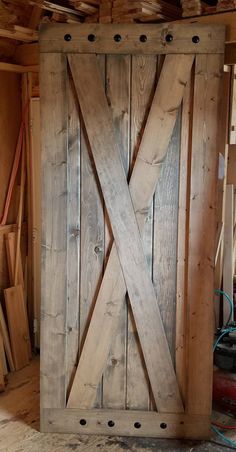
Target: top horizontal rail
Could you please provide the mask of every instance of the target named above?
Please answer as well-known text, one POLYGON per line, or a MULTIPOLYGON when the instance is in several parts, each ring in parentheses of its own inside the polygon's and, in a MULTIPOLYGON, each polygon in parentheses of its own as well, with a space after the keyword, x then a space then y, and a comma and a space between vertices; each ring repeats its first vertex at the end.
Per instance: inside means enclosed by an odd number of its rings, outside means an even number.
POLYGON ((184 24, 164 23, 162 24, 94 24, 42 24, 40 32, 40 51, 44 53, 53 52, 71 53, 124 54, 175 54, 182 53, 191 54, 224 53, 225 31, 225 26, 221 25, 184 24))

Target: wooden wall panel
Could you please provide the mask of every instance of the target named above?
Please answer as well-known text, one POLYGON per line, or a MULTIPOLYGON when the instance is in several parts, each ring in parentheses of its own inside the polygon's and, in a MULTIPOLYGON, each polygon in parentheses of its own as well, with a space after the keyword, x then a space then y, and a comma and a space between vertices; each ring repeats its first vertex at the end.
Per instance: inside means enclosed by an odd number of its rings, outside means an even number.
MULTIPOLYGON (((1 137, 0 160, 1 160, 0 171, 1 188, 0 195, 0 216, 2 215, 10 177, 17 140, 20 127, 21 117, 21 77, 19 74, 4 72, 0 72, 0 129, 1 137)), ((11 224, 16 222, 17 210, 17 199, 18 193, 17 186, 16 184, 13 194, 12 202, 9 213, 7 223, 11 224)))

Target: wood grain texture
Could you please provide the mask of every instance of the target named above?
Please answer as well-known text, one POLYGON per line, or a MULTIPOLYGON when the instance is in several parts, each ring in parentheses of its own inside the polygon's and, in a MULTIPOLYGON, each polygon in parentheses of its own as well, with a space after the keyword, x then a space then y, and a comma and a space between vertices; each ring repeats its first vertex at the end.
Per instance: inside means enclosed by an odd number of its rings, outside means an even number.
MULTIPOLYGON (((155 90, 157 66, 157 56, 146 56, 132 56, 131 105, 131 170, 136 158, 146 123, 155 90)), ((127 346, 127 400, 126 405, 128 409, 138 409, 147 410, 149 405, 149 382, 138 335, 130 304, 129 305, 128 317, 127 346)), ((142 238, 145 255, 149 266, 150 274, 152 273, 152 228, 153 224, 152 211, 152 204, 146 216, 142 233, 142 238)))
POLYGON ((32 203, 32 259, 33 263, 32 267, 32 285, 34 305, 34 321, 37 325, 35 333, 35 346, 40 347, 40 321, 41 287, 41 176, 41 135, 40 112, 40 98, 31 98, 30 105, 30 120, 31 124, 30 131, 30 146, 31 151, 30 155, 30 159, 32 166, 31 177, 32 203))
POLYGON ((185 401, 186 392, 187 374, 186 370, 187 360, 186 340, 187 326, 187 306, 188 302, 187 297, 188 261, 189 212, 190 194, 189 196, 191 171, 191 138, 192 118, 193 98, 192 100, 193 88, 192 78, 190 75, 183 99, 181 119, 181 136, 179 188, 178 213, 178 230, 176 282, 176 345, 175 343, 176 373, 181 390, 182 395, 185 401))
POLYGON ((67 209, 67 122, 66 81, 67 77, 66 60, 63 55, 46 54, 41 56, 41 78, 40 82, 41 98, 42 146, 42 280, 41 291, 42 297, 41 320, 41 348, 42 352, 41 363, 41 406, 60 408, 65 407, 66 393, 66 374, 65 369, 66 355, 67 277, 67 219, 66 215, 67 209))
POLYGON ((176 308, 176 273, 177 251, 178 220, 179 178, 180 142, 180 132, 181 118, 179 113, 168 149, 166 157, 161 167, 161 172, 156 188, 154 206, 153 257, 153 280, 156 293, 159 300, 159 305, 165 331, 173 362, 175 365, 175 330, 176 308))
POLYGON ((29 352, 29 341, 30 341, 27 315, 24 297, 23 289, 21 285, 18 285, 4 290, 5 301, 7 316, 8 323, 10 335, 11 347, 15 369, 17 370, 20 369, 28 364, 30 359, 29 352))
MULTIPOLYGON (((160 170, 160 165, 151 163, 160 161, 164 158, 168 143, 174 127, 178 109, 182 99, 186 82, 187 82, 194 57, 184 56, 175 57, 167 56, 163 68, 145 129, 143 134, 138 156, 135 163, 130 183, 132 197, 140 230, 144 227, 146 217, 155 189, 160 170), (162 130, 163 118, 165 122, 165 134, 159 132, 162 130), (171 86, 172 90, 167 90, 165 86, 171 86)), ((87 408, 92 406, 107 358, 109 352, 111 339, 115 333, 121 306, 113 301, 122 299, 126 292, 126 288, 122 274, 119 270, 119 262, 115 247, 113 246, 108 262, 86 338, 76 373, 84 375, 84 381, 81 377, 77 381, 78 398, 80 405, 87 408), (96 354, 97 360, 93 363, 89 356, 96 354), (101 331, 103 340, 101 342, 101 331)))
MULTIPOLYGON (((8 269, 9 273, 9 278, 11 286, 15 285, 14 284, 15 268, 16 246, 16 233, 14 232, 10 232, 6 234, 5 235, 5 240, 7 256, 8 269)), ((17 284, 21 284, 24 289, 24 279, 23 275, 22 262, 21 255, 20 253, 19 260, 19 267, 18 271, 17 284)))
POLYGON ((166 424, 165 433, 165 438, 185 438, 206 439, 210 437, 210 416, 196 416, 198 415, 189 416, 182 414, 161 414, 154 412, 146 412, 131 410, 95 410, 91 411, 87 410, 69 409, 64 410, 56 409, 50 409, 44 410, 44 417, 45 421, 43 431, 46 432, 61 432, 68 433, 75 432, 81 434, 122 435, 140 437, 140 436, 151 437, 163 437, 163 424, 166 424), (86 420, 86 425, 82 426, 79 421, 82 419, 86 420), (112 420, 115 425, 111 428, 107 423, 112 420), (136 422, 140 424, 140 428, 135 427, 136 422))
POLYGON ((84 53, 94 53, 139 54, 179 54, 183 53, 187 54, 202 53, 223 53, 224 49, 225 27, 221 25, 200 25, 192 24, 183 26, 182 24, 165 23, 163 24, 131 24, 106 24, 105 26, 101 24, 58 24, 54 25, 43 24, 40 33, 40 52, 47 52, 84 53), (165 36, 169 34, 173 35, 173 39, 170 43, 166 42, 165 36), (199 36, 200 39, 197 45, 192 40, 192 36, 199 36), (118 43, 113 39, 116 34, 122 36, 118 43), (140 35, 144 35, 148 38, 145 43, 140 40, 140 35), (93 34, 96 38, 91 42, 88 38, 88 34, 93 34), (72 39, 67 41, 63 38, 67 34, 71 35, 72 39))
MULTIPOLYGON (((68 58, 76 89, 97 171, 110 219, 117 248, 129 294, 133 312, 139 335, 152 389, 157 406, 163 411, 181 412, 183 408, 165 335, 152 283, 148 273, 148 269, 144 254, 133 207, 115 137, 109 110, 99 73, 96 56, 88 56, 70 55, 68 58), (148 302, 149 309, 144 309, 144 299, 148 302), (83 73, 79 69, 82 65, 84 69, 83 73), (89 88, 85 93, 86 82, 89 88), (160 384, 163 389, 160 395, 160 384)), ((76 376, 69 398, 69 407, 77 406, 76 376)))
POLYGON ((67 280, 67 295, 68 299, 67 314, 67 341, 66 360, 67 388, 70 387, 71 381, 74 375, 75 370, 78 358, 79 340, 79 328, 80 324, 79 317, 80 287, 80 237, 81 233, 80 226, 80 186, 81 182, 80 177, 81 158, 80 147, 80 138, 81 128, 78 107, 75 97, 71 79, 67 78, 68 119, 68 194, 67 215, 68 219, 67 252, 68 253, 67 262, 68 273, 67 280))
MULTIPOLYGON (((106 94, 111 111, 114 128, 121 155, 123 166, 127 176, 130 162, 130 154, 129 150, 130 142, 130 93, 131 63, 131 56, 109 55, 106 59, 106 94)), ((108 358, 106 370, 103 376, 103 408, 125 408, 126 402, 126 369, 127 325, 127 310, 126 297, 119 301, 123 306, 120 312, 120 316, 115 334, 113 338, 108 358)), ((109 255, 113 238, 109 221, 108 214, 106 217, 108 223, 105 230, 105 243, 106 256, 109 255)))
POLYGON ((223 66, 223 60, 220 55, 196 56, 193 119, 191 172, 190 203, 189 238, 188 300, 189 304, 188 315, 188 372, 187 407, 188 413, 205 415, 211 413, 212 372, 213 368, 212 357, 213 317, 214 262, 215 252, 216 210, 216 191, 218 164, 218 150, 216 145, 217 141, 220 98, 220 89, 223 66))

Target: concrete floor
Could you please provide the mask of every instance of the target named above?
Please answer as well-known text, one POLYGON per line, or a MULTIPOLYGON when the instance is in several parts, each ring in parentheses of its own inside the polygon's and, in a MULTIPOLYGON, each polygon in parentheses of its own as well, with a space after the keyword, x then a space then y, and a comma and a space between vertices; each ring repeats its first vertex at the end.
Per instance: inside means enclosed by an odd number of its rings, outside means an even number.
POLYGON ((43 434, 39 432, 39 359, 34 359, 29 366, 13 374, 9 374, 9 381, 6 391, 0 395, 0 451, 9 452, 68 452, 77 451, 82 452, 86 451, 97 452, 111 452, 130 451, 134 452, 161 451, 178 451, 195 452, 214 451, 214 452, 235 450, 233 448, 222 443, 218 438, 214 437, 208 442, 150 439, 141 439, 121 437, 81 436, 77 435, 53 434, 43 434))

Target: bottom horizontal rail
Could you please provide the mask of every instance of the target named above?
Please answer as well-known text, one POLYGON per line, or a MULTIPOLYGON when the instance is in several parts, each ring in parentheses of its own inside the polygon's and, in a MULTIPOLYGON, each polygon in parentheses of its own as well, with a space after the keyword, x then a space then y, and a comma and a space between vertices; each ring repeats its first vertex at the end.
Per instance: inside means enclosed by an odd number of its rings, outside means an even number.
POLYGON ((210 416, 179 414, 162 414, 155 412, 150 412, 123 410, 93 410, 71 409, 68 408, 64 409, 41 409, 41 432, 91 434, 108 435, 148 437, 177 438, 202 439, 206 439, 210 437, 210 416))

